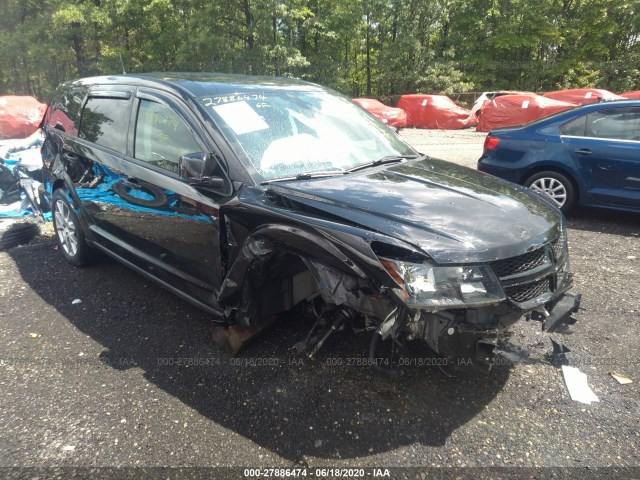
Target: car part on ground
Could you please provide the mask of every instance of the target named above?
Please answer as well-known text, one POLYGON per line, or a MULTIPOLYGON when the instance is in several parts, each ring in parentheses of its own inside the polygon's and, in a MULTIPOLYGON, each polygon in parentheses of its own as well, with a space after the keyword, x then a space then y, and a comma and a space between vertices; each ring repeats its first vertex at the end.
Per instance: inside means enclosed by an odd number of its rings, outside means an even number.
POLYGON ((30 242, 33 238, 39 234, 40 230, 38 224, 27 220, 7 219, 2 219, 0 222, 0 250, 4 250, 30 242))
POLYGON ((477 163, 479 170, 532 188, 547 195, 565 214, 577 205, 635 211, 640 211, 640 101, 636 100, 592 103, 519 127, 492 130, 485 140, 483 154, 477 163))
POLYGON ((407 126, 431 129, 457 129, 468 128, 474 126, 476 122, 468 109, 459 106, 449 97, 442 95, 434 95, 413 94, 409 95, 402 95, 397 105, 407 113, 407 126))
POLYGON ((572 284, 565 227, 559 211, 533 192, 418 153, 351 101, 327 89, 295 80, 209 74, 169 74, 105 76, 62 85, 45 120, 46 139, 42 149, 46 198, 51 202, 56 234, 64 256, 74 264, 83 264, 89 247, 97 248, 212 314, 219 326, 214 338, 233 354, 285 312, 295 311, 315 319, 312 329, 302 333, 295 349, 311 358, 336 334, 370 333, 373 358, 385 348, 384 367, 393 368, 396 351, 417 340, 448 359, 464 357, 472 363, 490 363, 495 345, 518 319, 554 315, 566 324, 579 301, 564 301, 572 284))

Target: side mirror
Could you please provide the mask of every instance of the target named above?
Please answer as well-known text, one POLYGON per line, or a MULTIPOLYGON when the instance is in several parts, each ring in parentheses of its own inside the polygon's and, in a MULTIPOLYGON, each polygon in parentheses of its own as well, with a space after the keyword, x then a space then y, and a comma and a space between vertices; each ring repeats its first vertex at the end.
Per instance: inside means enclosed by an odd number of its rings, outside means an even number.
POLYGON ((181 180, 191 185, 214 189, 219 189, 225 186, 225 182, 223 178, 210 176, 213 169, 213 161, 211 155, 203 152, 185 154, 179 158, 179 175, 181 180))

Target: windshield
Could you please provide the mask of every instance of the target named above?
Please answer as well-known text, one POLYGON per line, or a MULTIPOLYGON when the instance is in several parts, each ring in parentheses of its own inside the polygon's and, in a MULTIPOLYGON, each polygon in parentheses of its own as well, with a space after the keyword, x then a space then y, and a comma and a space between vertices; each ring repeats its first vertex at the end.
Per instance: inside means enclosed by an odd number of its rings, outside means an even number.
POLYGON ((222 131, 258 181, 287 178, 318 173, 338 175, 346 171, 384 158, 413 156, 417 153, 399 138, 388 128, 346 98, 323 91, 302 91, 278 90, 262 92, 203 97, 199 98, 211 118, 221 127, 222 131))

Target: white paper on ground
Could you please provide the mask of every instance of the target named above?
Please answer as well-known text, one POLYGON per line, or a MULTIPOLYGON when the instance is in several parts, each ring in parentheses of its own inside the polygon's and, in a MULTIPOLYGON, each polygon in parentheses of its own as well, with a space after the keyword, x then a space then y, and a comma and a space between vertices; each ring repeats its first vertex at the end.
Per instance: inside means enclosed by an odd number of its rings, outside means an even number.
POLYGON ((564 379, 572 400, 586 404, 590 404, 593 402, 599 402, 598 398, 588 385, 587 379, 587 375, 579 370, 579 368, 563 365, 562 368, 564 379))

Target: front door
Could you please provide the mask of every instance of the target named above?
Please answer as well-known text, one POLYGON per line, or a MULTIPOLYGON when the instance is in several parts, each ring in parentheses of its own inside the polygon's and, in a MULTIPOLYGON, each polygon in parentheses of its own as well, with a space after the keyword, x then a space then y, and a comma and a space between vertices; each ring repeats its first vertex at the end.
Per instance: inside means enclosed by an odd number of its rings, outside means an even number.
POLYGON ((213 194, 203 194, 179 178, 178 162, 181 155, 210 150, 198 133, 197 124, 177 98, 148 91, 138 91, 133 103, 127 151, 118 168, 110 167, 100 188, 108 193, 109 200, 101 212, 102 221, 96 225, 98 235, 109 249, 176 289, 205 303, 214 303, 214 292, 221 282, 220 233, 218 221, 219 199, 213 194))

